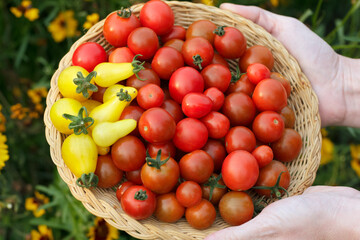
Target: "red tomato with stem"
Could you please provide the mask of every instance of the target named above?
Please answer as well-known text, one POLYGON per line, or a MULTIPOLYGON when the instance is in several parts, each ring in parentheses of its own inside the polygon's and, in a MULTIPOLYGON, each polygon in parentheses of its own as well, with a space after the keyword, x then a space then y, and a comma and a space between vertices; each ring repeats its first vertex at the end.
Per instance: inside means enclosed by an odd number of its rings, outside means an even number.
POLYGON ((165 2, 159 1, 149 1, 142 7, 139 18, 142 26, 150 28, 158 35, 162 35, 166 34, 170 32, 174 24, 174 14, 172 10, 165 2))
POLYGON ((251 124, 255 116, 256 110, 255 105, 253 101, 249 96, 244 93, 240 92, 236 92, 228 95, 225 99, 222 109, 223 114, 229 118, 231 125, 235 126, 238 125, 246 125, 244 126, 251 124))
POLYGON ((103 47, 99 44, 95 42, 86 42, 77 47, 72 57, 72 62, 74 66, 80 66, 87 70, 89 72, 93 71, 96 65, 107 61, 107 56, 106 52, 103 47))
POLYGON ((223 196, 228 190, 223 181, 221 175, 216 174, 214 173, 209 179, 206 183, 202 184, 202 197, 207 200, 208 200, 215 206, 217 206, 220 200, 223 196))
POLYGON ((185 40, 186 33, 186 29, 183 27, 179 25, 174 25, 169 33, 165 34, 160 36, 161 42, 164 43, 168 42, 169 40, 176 39, 185 40))
POLYGON ((169 80, 172 74, 178 69, 184 66, 184 61, 181 53, 176 50, 176 49, 169 47, 162 47, 156 52, 151 65, 153 70, 157 73, 160 78, 165 80, 169 80))
POLYGON ((212 87, 217 87, 220 91, 225 92, 227 89, 229 85, 231 80, 231 75, 230 69, 220 64, 210 64, 201 71, 201 74, 204 80, 205 85, 205 89, 212 87))
POLYGON ((255 118, 253 122, 252 128, 255 135, 257 139, 263 142, 268 143, 276 141, 281 138, 282 135, 284 130, 284 122, 280 115, 280 114, 277 113, 272 111, 266 111, 259 113, 255 118))
POLYGON ((216 25, 212 22, 208 20, 198 20, 192 23, 191 23, 186 32, 186 40, 197 37, 201 37, 204 38, 210 42, 210 44, 213 44, 215 35, 214 32, 215 28, 216 30, 216 25))
POLYGON ((122 197, 124 193, 129 187, 134 185, 134 183, 129 181, 125 181, 127 182, 123 182, 117 189, 116 192, 116 196, 119 201, 121 201, 121 197, 122 197))
POLYGON ((205 95, 202 93, 187 93, 189 94, 185 95, 182 101, 182 110, 185 115, 191 118, 201 118, 205 116, 210 113, 211 109, 212 109, 213 103, 210 98, 205 95))
POLYGON ((209 178, 213 172, 214 168, 213 160, 209 154, 202 150, 196 150, 192 152, 185 155, 180 159, 179 164, 181 177, 187 180, 196 182, 200 184, 206 182, 209 178))
POLYGON ((175 158, 176 154, 176 150, 175 146, 172 141, 167 141, 169 142, 155 143, 148 143, 147 147, 147 151, 151 157, 155 157, 157 154, 160 149, 163 156, 170 156, 173 158, 175 158))
POLYGON ((156 218, 160 221, 169 223, 173 223, 179 220, 183 216, 185 212, 185 208, 180 204, 176 198, 174 193, 168 193, 158 196, 157 195, 156 208, 154 214, 156 218))
POLYGON ((185 207, 191 207, 196 205, 200 203, 202 198, 202 190, 199 184, 193 181, 185 181, 179 185, 176 190, 176 198, 181 205, 185 207))
POLYGON ((252 154, 258 162, 259 168, 261 168, 265 166, 270 163, 273 159, 273 152, 271 148, 267 145, 260 145, 262 146, 258 146, 252 153, 252 154))
POLYGON ((171 99, 165 99, 161 107, 162 108, 166 110, 174 119, 176 123, 177 123, 184 118, 184 115, 181 108, 180 104, 171 99))
POLYGON ((209 41, 201 37, 197 37, 186 40, 184 43, 181 51, 184 58, 185 63, 190 66, 197 69, 201 70, 207 66, 208 65, 209 65, 213 58, 214 54, 214 50, 212 46, 209 42, 209 41))
POLYGON ((253 63, 261 63, 265 65, 271 71, 274 65, 274 59, 271 51, 267 47, 259 45, 255 45, 245 50, 247 51, 243 54, 239 61, 239 65, 241 72, 246 72, 248 66, 253 63))
POLYGON ((140 54, 138 58, 140 60, 144 60, 151 59, 155 54, 159 47, 159 42, 158 38, 156 34, 152 29, 145 27, 139 27, 131 32, 127 40, 127 44, 129 48, 135 55, 140 54))
POLYGON ((240 58, 244 53, 246 49, 246 39, 242 33, 242 32, 237 29, 233 27, 227 27, 219 26, 215 31, 214 45, 217 52, 223 57, 229 59, 233 59, 240 58))
POLYGON ((139 78, 144 79, 142 80, 138 79, 135 74, 126 80, 126 86, 128 86, 136 88, 138 90, 142 87, 148 84, 152 83, 157 85, 160 86, 160 82, 161 82, 159 77, 155 71, 152 69, 147 68, 140 70, 138 74, 139 78))
POLYGON ((227 154, 226 151, 224 144, 219 140, 209 139, 205 145, 202 149, 203 150, 209 154, 212 158, 214 162, 214 172, 220 172, 221 170, 222 164, 227 154))
POLYGON ((164 93, 163 91, 158 85, 154 84, 148 84, 139 89, 137 97, 137 101, 138 105, 144 109, 148 109, 156 107, 160 107, 163 103, 164 99, 164 93))
POLYGON ((222 92, 218 89, 214 87, 210 87, 212 88, 209 88, 204 91, 204 95, 205 95, 210 98, 213 104, 211 110, 214 111, 219 111, 223 105, 225 100, 225 97, 223 92, 222 92))
POLYGON ((228 131, 228 132, 225 137, 225 146, 228 153, 230 153, 236 150, 244 150, 250 152, 251 152, 255 149, 256 145, 256 139, 254 134, 249 128, 242 126, 237 126, 232 128, 228 131))
POLYGON ((280 139, 276 141, 271 144, 271 147, 274 153, 274 158, 283 162, 289 162, 297 158, 301 150, 302 146, 302 141, 301 137, 299 133, 293 129, 287 128, 285 128, 283 134, 280 139))
POLYGON ((121 47, 113 50, 109 56, 109 62, 116 63, 130 63, 132 62, 135 55, 134 55, 128 47, 121 47))
POLYGON ((259 111, 267 111, 265 110, 274 111, 279 111, 287 105, 287 94, 285 89, 281 83, 277 80, 271 79, 264 79, 256 85, 252 97, 254 103, 256 107, 259 111))
POLYGON ((270 70, 264 65, 260 63, 254 63, 249 65, 246 72, 249 80, 254 84, 258 84, 261 80, 270 78, 270 70))
MULTIPOLYGON (((123 111, 120 117, 120 120, 127 119, 133 119, 137 121, 138 122, 140 118, 144 111, 145 110, 138 106, 127 106, 123 111)), ((129 134, 136 136, 140 136, 139 130, 137 125, 136 128, 129 134)))
POLYGON ((112 187, 119 183, 121 180, 123 176, 123 172, 115 166, 111 157, 111 155, 107 154, 109 155, 98 156, 98 158, 96 167, 95 174, 98 178, 99 179, 97 187, 107 188, 112 187))
POLYGON ((137 185, 143 185, 141 178, 141 171, 142 165, 139 169, 131 171, 128 171, 124 174, 126 174, 126 178, 127 180, 132 182, 137 185))
POLYGON ((210 138, 217 139, 223 138, 228 133, 230 126, 230 122, 228 118, 224 115, 223 114, 218 112, 212 111, 204 117, 200 119, 205 125, 206 126, 208 131, 208 135, 210 138))
POLYGON ((247 75, 248 74, 245 74, 241 75, 240 79, 237 79, 231 82, 226 92, 226 95, 228 95, 234 92, 242 92, 251 97, 253 92, 255 88, 255 85, 252 83, 250 81, 247 75))
POLYGON ((185 213, 185 217, 189 224, 194 228, 199 230, 208 228, 212 225, 216 218, 216 212, 215 208, 208 200, 202 199, 200 203, 192 207, 186 209, 185 213))
POLYGON ((176 147, 181 150, 185 152, 191 152, 195 150, 200 149, 206 144, 208 137, 208 131, 204 123, 197 119, 191 118, 185 118, 177 123, 175 133, 173 137, 173 141, 176 147))

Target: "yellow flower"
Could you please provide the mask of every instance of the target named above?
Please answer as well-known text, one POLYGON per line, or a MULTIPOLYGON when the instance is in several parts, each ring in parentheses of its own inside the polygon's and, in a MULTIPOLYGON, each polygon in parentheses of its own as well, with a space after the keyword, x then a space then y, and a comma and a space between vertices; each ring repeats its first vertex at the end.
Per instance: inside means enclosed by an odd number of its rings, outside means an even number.
POLYGON ((30 110, 29 108, 21 107, 23 106, 19 103, 10 107, 10 109, 12 113, 10 117, 13 119, 23 120, 28 114, 30 110))
POLYGON ((2 170, 5 165, 5 163, 8 159, 9 161, 8 147, 7 143, 6 145, 7 137, 0 132, 0 171, 2 170))
POLYGON ((323 138, 322 142, 321 155, 321 160, 320 165, 324 165, 332 161, 333 159, 334 145, 330 139, 328 138, 323 138))
POLYGON ((85 29, 89 29, 95 24, 99 21, 99 14, 95 13, 91 14, 86 17, 86 21, 83 25, 84 30, 85 29))
POLYGON ((215 5, 214 0, 201 0, 201 4, 202 3, 209 6, 214 6, 215 5))
POLYGON ((15 7, 10 7, 10 11, 12 12, 15 17, 19 18, 22 16, 23 16, 28 19, 28 20, 33 21, 39 18, 39 9, 35 8, 32 7, 32 2, 29 0, 23 0, 19 6, 15 7))
POLYGON ((97 217, 95 220, 95 223, 93 227, 91 227, 87 236, 88 236, 90 240, 110 240, 117 239, 119 238, 119 234, 118 230, 109 224, 102 218, 97 217))
POLYGON ((42 88, 29 89, 27 92, 27 93, 31 100, 34 104, 37 104, 41 102, 42 98, 45 98, 47 95, 47 89, 44 87, 40 87, 42 88))
POLYGON ((55 239, 53 237, 52 230, 45 225, 39 225, 38 227, 38 231, 36 230, 32 230, 31 233, 31 240, 51 240, 55 239))
POLYGON ((270 0, 271 4, 275 7, 277 7, 279 4, 279 0, 270 0))
POLYGON ((352 158, 351 162, 351 166, 358 176, 360 177, 360 144, 356 145, 351 144, 350 147, 350 151, 352 158))
POLYGON ((62 42, 65 38, 69 37, 73 37, 79 33, 77 30, 78 22, 74 17, 74 11, 70 10, 66 10, 68 11, 60 12, 59 14, 50 24, 48 27, 48 31, 52 34, 53 39, 57 42, 62 42))
POLYGON ((2 105, 0 103, 0 133, 3 132, 5 132, 6 128, 5 123, 6 125, 6 119, 2 112, 1 113, 2 109, 2 105))
POLYGON ((35 192, 35 197, 27 198, 26 197, 25 204, 25 209, 29 211, 33 211, 34 216, 36 217, 40 217, 45 214, 45 210, 43 209, 38 209, 43 205, 49 203, 49 198, 42 194, 36 191, 35 192))

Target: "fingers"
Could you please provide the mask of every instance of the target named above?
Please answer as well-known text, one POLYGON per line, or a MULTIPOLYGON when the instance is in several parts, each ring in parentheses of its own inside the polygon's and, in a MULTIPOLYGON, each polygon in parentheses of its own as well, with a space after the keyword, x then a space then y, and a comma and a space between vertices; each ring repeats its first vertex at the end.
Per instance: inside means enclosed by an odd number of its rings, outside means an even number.
POLYGON ((357 190, 349 187, 335 186, 311 186, 305 190, 303 194, 305 195, 305 194, 324 193, 340 193, 344 194, 348 196, 359 196, 360 194, 360 192, 357 190))

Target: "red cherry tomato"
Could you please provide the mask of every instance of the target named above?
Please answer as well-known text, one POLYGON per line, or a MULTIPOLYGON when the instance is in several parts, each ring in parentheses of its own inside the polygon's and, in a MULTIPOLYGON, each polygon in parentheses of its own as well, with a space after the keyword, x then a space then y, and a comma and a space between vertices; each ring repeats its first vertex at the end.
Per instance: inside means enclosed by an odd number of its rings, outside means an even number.
POLYGON ((249 128, 242 126, 237 126, 232 128, 228 131, 228 132, 225 137, 225 146, 228 153, 230 153, 236 150, 244 150, 250 152, 251 152, 255 149, 256 145, 256 139, 254 134, 249 128))
POLYGON ((267 145, 260 145, 262 146, 258 146, 252 153, 252 154, 258 162, 259 168, 261 168, 265 166, 270 163, 273 159, 273 152, 271 148, 267 145))
POLYGON ((151 65, 153 70, 158 74, 160 78, 165 80, 169 80, 172 74, 179 68, 184 66, 184 61, 181 53, 176 50, 176 49, 169 47, 162 47, 156 52, 151 65))
POLYGON ((280 81, 285 89, 287 93, 287 97, 289 97, 291 93, 291 86, 289 80, 287 79, 282 75, 281 74, 276 72, 272 72, 270 75, 270 78, 280 81))
POLYGON ((206 183, 202 184, 202 197, 207 200, 208 200, 215 206, 217 206, 220 200, 223 196, 228 190, 223 181, 220 175, 220 178, 219 175, 214 173, 209 179, 206 183))
POLYGON ((301 137, 299 133, 293 129, 287 128, 285 128, 283 134, 280 139, 276 141, 271 144, 271 147, 274 153, 274 158, 283 162, 289 162, 297 158, 301 150, 302 146, 302 141, 301 137))
POLYGON ((200 184, 206 182, 209 178, 213 172, 214 168, 213 160, 209 154, 202 150, 196 150, 192 152, 185 155, 180 159, 179 164, 181 177, 187 180, 196 182, 200 184))
POLYGON ((195 150, 200 149, 206 144, 208 137, 208 131, 205 125, 200 120, 192 118, 185 118, 177 123, 176 128, 175 134, 173 138, 174 143, 177 148, 185 152, 191 152, 195 150))
POLYGON ((126 174, 126 179, 137 185, 143 185, 141 178, 141 169, 142 167, 139 168, 139 169, 132 171, 127 171, 126 174))
POLYGON ((214 46, 218 53, 223 57, 229 59, 234 59, 239 58, 242 56, 246 49, 246 39, 242 33, 237 29, 233 27, 218 27, 215 31, 214 46))
POLYGON ((134 183, 129 181, 125 181, 127 182, 123 182, 117 189, 116 192, 116 196, 119 201, 121 201, 121 197, 122 197, 124 193, 129 187, 134 185, 134 183))
POLYGON ((97 86, 98 90, 97 92, 93 92, 92 96, 91 94, 91 99, 95 100, 102 103, 103 101, 103 96, 107 88, 103 87, 101 87, 95 84, 97 86))
POLYGON ((123 176, 123 172, 115 166, 111 157, 111 155, 100 155, 98 158, 95 173, 99 180, 97 187, 107 188, 112 187, 119 183, 121 180, 123 176))
POLYGON ((223 105, 225 100, 225 97, 223 92, 222 92, 218 89, 214 87, 210 87, 212 88, 209 88, 204 91, 204 95, 205 95, 210 98, 213 104, 211 110, 214 111, 219 111, 223 105))
POLYGON ((268 143, 276 141, 281 138, 282 135, 284 130, 284 122, 280 115, 280 114, 277 113, 272 111, 266 111, 259 113, 255 118, 253 122, 252 128, 255 135, 257 139, 265 143, 268 143))
POLYGON ((270 70, 264 65, 260 63, 254 63, 249 65, 246 72, 247 72, 247 75, 250 81, 251 82, 256 85, 257 84, 262 80, 265 79, 270 78, 270 70))
POLYGON ((147 148, 147 150, 149 154, 151 157, 155 157, 157 154, 160 149, 163 156, 170 156, 173 158, 175 158, 176 154, 176 149, 174 144, 170 141, 166 142, 160 143, 148 143, 147 148))
POLYGON ((184 41, 179 39, 173 39, 168 41, 162 46, 166 47, 165 46, 174 48, 175 49, 181 53, 182 47, 184 43, 184 41))
POLYGON ((230 67, 228 63, 222 56, 215 52, 214 55, 214 56, 210 64, 220 64, 228 68, 230 68, 230 67))
POLYGON ((213 44, 215 35, 214 32, 215 28, 216 30, 216 25, 212 22, 208 20, 198 20, 192 23, 191 23, 186 32, 186 40, 197 37, 202 37, 209 41, 212 45, 213 44))
POLYGON ((184 27, 178 25, 174 25, 169 33, 166 34, 161 36, 160 38, 162 43, 165 43, 169 41, 169 40, 176 39, 185 40, 186 30, 184 27))
POLYGON ((165 99, 161 107, 162 108, 166 110, 174 119, 176 123, 177 123, 184 118, 184 115, 181 108, 180 104, 171 99, 165 99))
POLYGON ((231 82, 226 92, 227 96, 228 95, 234 92, 242 92, 251 97, 252 94, 255 88, 255 85, 249 81, 247 74, 243 74, 240 78, 240 79, 235 82, 231 82))
POLYGON ((201 74, 204 80, 205 85, 205 89, 212 87, 217 87, 220 91, 225 92, 227 89, 230 83, 231 79, 231 74, 230 69, 220 64, 210 64, 201 71, 201 74))
POLYGON ((154 70, 147 68, 143 69, 139 71, 138 75, 142 80, 138 79, 135 74, 126 80, 126 86, 128 86, 136 88, 138 90, 142 87, 148 84, 152 83, 157 85, 160 86, 160 79, 156 72, 154 70))
POLYGON ((212 158, 214 162, 214 172, 220 172, 221 170, 222 164, 227 154, 226 151, 225 147, 221 141, 219 140, 208 139, 207 143, 206 144, 202 149, 203 150, 209 154, 212 158))
POLYGON ((143 60, 151 59, 159 48, 159 43, 158 38, 156 34, 152 29, 145 27, 139 27, 131 32, 127 40, 127 44, 129 48, 135 55, 139 54, 142 55, 138 57, 138 59, 143 60))
MULTIPOLYGON (((139 121, 140 118, 144 111, 141 107, 137 106, 127 106, 123 111, 120 117, 120 120, 127 119, 133 119, 137 121, 139 121)), ((136 128, 129 134, 136 136, 140 136, 139 130, 137 125, 136 128)))
POLYGON ((176 197, 178 201, 182 206, 187 207, 191 207, 196 205, 200 203, 202 198, 202 190, 199 184, 193 181, 185 181, 179 185, 176 190, 176 197))
POLYGON ((192 207, 186 209, 185 214, 186 219, 190 225, 191 226, 196 229, 204 229, 208 228, 212 225, 216 218, 216 212, 215 208, 208 200, 202 199, 200 203, 192 207))
POLYGON ((228 118, 224 115, 223 114, 218 112, 213 111, 209 113, 209 114, 202 118, 200 120, 204 123, 208 130, 208 135, 210 138, 217 139, 223 138, 228 133, 230 126, 230 122, 228 118))
POLYGON ((132 62, 135 55, 134 55, 128 47, 121 47, 113 50, 109 56, 109 62, 118 63, 127 63, 132 62))
POLYGON ((255 116, 256 110, 255 105, 250 97, 244 93, 240 92, 236 92, 230 94, 226 97, 222 108, 222 112, 229 118, 231 125, 249 125, 253 120, 255 116))
POLYGON ((205 95, 202 93, 187 93, 189 94, 185 95, 182 101, 182 110, 185 115, 191 118, 201 118, 207 115, 211 111, 213 104, 213 103, 210 98, 205 95))
POLYGON ((259 45, 254 45, 246 50, 242 57, 240 58, 239 63, 239 67, 241 71, 242 72, 246 72, 248 66, 253 63, 261 63, 268 67, 269 70, 273 70, 272 69, 274 65, 274 60, 273 56, 271 52, 267 47, 259 45))
POLYGON ((107 56, 106 52, 103 47, 99 44, 95 42, 86 42, 77 47, 72 57, 72 62, 74 66, 80 66, 87 70, 89 72, 93 71, 96 65, 107 61, 107 56))
POLYGON ((183 216, 185 212, 185 208, 180 204, 176 198, 174 193, 168 193, 158 196, 157 197, 156 208, 154 214, 156 218, 160 221, 169 223, 173 223, 179 220, 183 216))
POLYGON ((294 128, 295 122, 295 114, 293 110, 288 106, 286 106, 278 112, 283 119, 284 120, 285 128, 294 128))
POLYGON ((164 98, 164 93, 163 91, 158 85, 154 84, 148 84, 139 89, 137 97, 137 102, 142 109, 147 109, 155 107, 159 107, 163 104, 164 98))
POLYGON ((190 66, 194 68, 202 70, 204 68, 208 65, 209 65, 213 58, 214 54, 214 50, 211 44, 205 39, 201 37, 196 37, 186 40, 184 43, 181 51, 184 58, 185 63, 190 66))

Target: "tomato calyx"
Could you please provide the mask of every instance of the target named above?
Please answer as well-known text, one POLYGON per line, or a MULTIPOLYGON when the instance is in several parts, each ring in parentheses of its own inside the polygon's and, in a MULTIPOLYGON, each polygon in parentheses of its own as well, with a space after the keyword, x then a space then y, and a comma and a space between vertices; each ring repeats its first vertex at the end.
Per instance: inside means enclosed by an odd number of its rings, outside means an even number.
POLYGON ((141 79, 139 75, 138 74, 141 70, 145 69, 143 65, 145 64, 145 61, 141 62, 142 61, 137 60, 137 57, 142 56, 141 54, 138 54, 134 56, 132 63, 131 63, 133 68, 133 72, 138 79, 142 81, 144 81, 147 79, 141 79))
POLYGON ((74 78, 73 81, 76 86, 77 84, 76 93, 82 93, 85 98, 89 98, 89 94, 88 91, 97 92, 98 90, 97 86, 93 84, 90 82, 92 78, 96 77, 97 73, 96 71, 93 71, 89 73, 85 78, 82 73, 81 71, 77 72, 77 78, 74 78))
POLYGON ((245 73, 241 73, 241 72, 238 65, 236 65, 236 67, 235 72, 231 72, 231 83, 235 83, 240 79, 242 75, 247 74, 245 73))
POLYGON ((161 148, 157 153, 157 155, 155 159, 151 158, 147 149, 146 156, 147 154, 146 161, 147 165, 151 167, 155 167, 156 169, 160 170, 161 166, 163 165, 170 159, 170 155, 169 153, 169 157, 165 158, 167 159, 161 160, 161 148))
POLYGON ((255 202, 254 203, 254 210, 253 217, 255 217, 266 207, 265 196, 263 196, 255 202))
POLYGON ((91 173, 85 174, 85 173, 81 175, 81 177, 76 180, 76 183, 78 186, 87 188, 96 187, 98 183, 99 179, 98 180, 97 174, 96 176, 93 172, 91 173))
POLYGON ((224 31, 225 26, 219 26, 212 32, 215 34, 219 36, 223 36, 225 33, 225 29, 224 31))
POLYGON ((117 16, 121 17, 122 18, 130 18, 130 17, 132 13, 131 9, 129 8, 120 7, 122 8, 118 11, 117 12, 117 16))
POLYGON ((141 189, 135 193, 134 198, 134 199, 142 201, 145 201, 148 197, 147 192, 146 194, 146 190, 143 190, 141 189))
POLYGON ((94 119, 88 116, 88 114, 87 110, 84 106, 82 107, 81 107, 78 113, 78 116, 76 116, 68 114, 63 114, 63 117, 71 121, 72 121, 69 125, 69 129, 73 129, 75 135, 80 135, 81 133, 88 134, 88 132, 87 130, 90 126, 94 124, 94 119), (85 110, 85 119, 83 113, 85 110))
POLYGON ((203 61, 203 60, 199 54, 197 54, 192 57, 193 61, 193 64, 199 68, 201 71, 202 69, 202 65, 201 65, 203 61))
POLYGON ((129 102, 132 100, 131 96, 126 89, 125 92, 123 88, 121 88, 119 92, 115 95, 120 98, 119 99, 120 101, 124 101, 129 102))
POLYGON ((208 180, 207 183, 204 184, 204 186, 208 186, 210 187, 209 200, 210 201, 211 201, 214 189, 216 188, 220 188, 224 189, 226 186, 219 184, 218 182, 222 177, 221 173, 216 177, 212 175, 208 180))
POLYGON ((283 170, 279 175, 277 179, 277 181, 274 186, 257 186, 253 187, 253 189, 257 189, 270 190, 271 192, 271 198, 274 194, 278 200, 282 198, 282 194, 281 191, 284 191, 286 194, 288 198, 289 194, 288 192, 284 187, 280 186, 280 182, 281 176, 284 172, 283 170))

